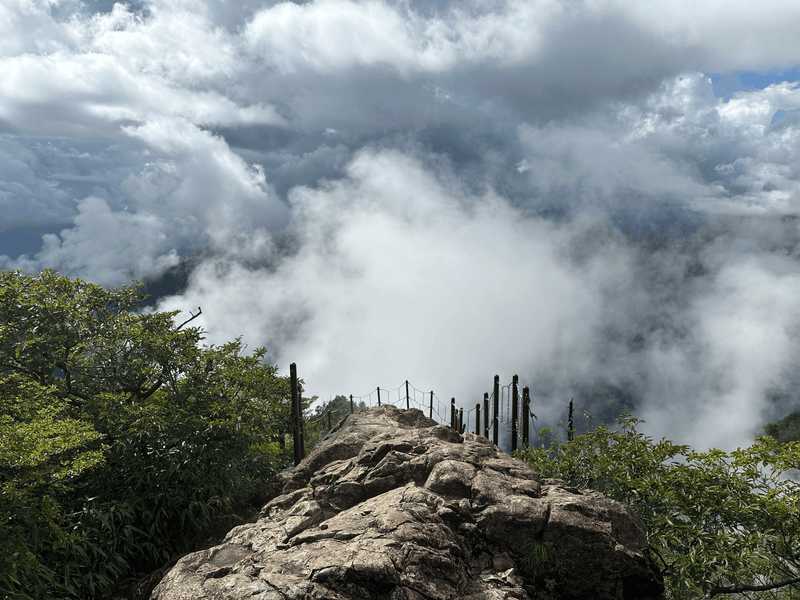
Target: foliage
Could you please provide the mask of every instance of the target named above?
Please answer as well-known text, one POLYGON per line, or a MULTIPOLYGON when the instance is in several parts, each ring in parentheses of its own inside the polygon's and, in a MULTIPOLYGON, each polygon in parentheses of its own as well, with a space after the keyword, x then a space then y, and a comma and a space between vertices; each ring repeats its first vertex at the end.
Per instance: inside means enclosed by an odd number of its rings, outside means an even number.
POLYGON ((563 577, 565 567, 562 561, 556 557, 555 553, 549 543, 545 542, 533 541, 521 560, 523 572, 534 580, 536 585, 551 589, 557 581, 563 577))
POLYGON ((800 412, 794 412, 789 415, 777 421, 764 426, 764 430, 767 435, 772 437, 778 442, 782 444, 794 441, 800 441, 800 412))
MULTIPOLYGON (((313 448, 330 430, 336 428, 342 420, 351 414, 351 406, 349 397, 338 395, 327 402, 317 406, 313 415, 308 418, 305 424, 305 439, 307 447, 313 448)), ((353 412, 359 412, 367 408, 366 404, 362 401, 353 403, 353 412)))
POLYGON ((278 376, 276 367, 264 364, 265 349, 257 349, 248 357, 239 339, 220 346, 203 347, 201 330, 173 323, 179 312, 131 313, 142 296, 134 286, 111 291, 46 271, 30 278, 21 272, 0 272, 0 392, 3 435, 0 439, 0 516, 15 534, 0 541, 0 556, 7 566, 0 593, 46 597, 93 597, 108 592, 113 581, 129 568, 144 569, 159 565, 188 544, 217 516, 230 514, 235 504, 264 489, 275 472, 287 464, 288 458, 280 443, 291 430, 289 380, 278 376))
POLYGON ((43 592, 56 585, 53 571, 38 561, 35 551, 42 544, 59 545, 77 541, 77 537, 61 529, 66 520, 56 497, 88 470, 102 462, 102 450, 87 450, 87 444, 101 437, 89 424, 63 416, 68 403, 54 395, 54 388, 44 386, 15 374, 0 378, 0 528, 4 532, 0 542, 0 596, 26 597, 21 591, 23 584, 31 591, 43 592))
MULTIPOLYGON (((622 431, 612 431, 604 425, 561 445, 556 437, 547 448, 542 441, 553 431, 542 428, 538 446, 514 453, 545 476, 564 479, 572 486, 595 489, 616 500, 628 504, 645 523, 650 544, 664 567, 665 582, 672 598, 681 599, 697 598, 736 583, 755 585, 792 579, 800 572, 800 491, 797 484, 782 477, 782 473, 800 465, 800 442, 781 446, 770 437, 759 437, 751 447, 728 453, 715 449, 700 453, 663 439, 657 443, 635 430, 641 421, 626 414, 617 419, 622 431)), ((782 598, 800 597, 793 588, 784 588, 782 598)), ((753 597, 767 597, 772 592, 747 592, 753 597)))

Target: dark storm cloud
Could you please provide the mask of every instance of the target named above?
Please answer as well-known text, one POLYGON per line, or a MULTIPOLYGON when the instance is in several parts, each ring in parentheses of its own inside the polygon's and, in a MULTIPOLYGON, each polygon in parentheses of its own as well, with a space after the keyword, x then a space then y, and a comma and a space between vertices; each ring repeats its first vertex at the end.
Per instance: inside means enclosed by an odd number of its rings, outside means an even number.
POLYGON ((676 76, 698 57, 692 49, 677 50, 636 27, 618 13, 571 20, 553 27, 547 40, 534 57, 503 69, 487 64, 458 78, 452 87, 453 92, 463 90, 477 98, 493 100, 527 122, 542 123, 584 115, 591 111, 603 111, 614 101, 638 101, 655 91, 665 79, 676 76))

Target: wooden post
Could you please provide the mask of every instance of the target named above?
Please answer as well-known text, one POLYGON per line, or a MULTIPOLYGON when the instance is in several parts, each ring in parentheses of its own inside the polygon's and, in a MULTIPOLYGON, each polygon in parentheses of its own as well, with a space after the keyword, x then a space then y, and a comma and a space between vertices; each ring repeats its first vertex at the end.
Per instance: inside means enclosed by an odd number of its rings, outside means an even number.
POLYGON ((573 403, 574 397, 570 402, 569 406, 568 421, 568 441, 573 441, 574 437, 573 418, 573 403))
POLYGON ((529 422, 530 410, 529 408, 530 404, 529 389, 526 385, 523 389, 523 419, 522 430, 523 444, 525 448, 529 448, 529 422))
POLYGON ((455 404, 455 400, 453 397, 451 400, 451 412, 450 425, 452 429, 456 429, 456 419, 455 404))
POLYGON ((331 415, 330 410, 327 414, 327 420, 328 430, 329 432, 332 428, 331 421, 331 415))
POLYGON ((477 403, 476 406, 475 430, 475 435, 480 435, 480 414, 481 408, 480 403, 477 403))
POLYGON ((350 397, 350 413, 353 414, 354 410, 353 400, 353 396, 351 394, 350 397))
POLYGON ((430 409, 429 418, 433 419, 432 418, 433 408, 434 394, 432 390, 430 393, 430 409))
POLYGON ((494 379, 493 392, 494 397, 493 400, 493 442, 496 446, 498 443, 499 413, 499 396, 500 390, 499 379, 499 375, 495 375, 494 379))
POLYGON ((459 407, 458 420, 458 431, 459 433, 463 433, 464 429, 463 418, 463 407, 459 407))
POLYGON ((378 406, 381 406, 380 393, 380 389, 378 386, 377 390, 378 406))
POLYGON ((410 406, 409 401, 410 403, 409 396, 409 383, 407 379, 405 382, 406 391, 407 409, 407 410, 410 409, 410 406))
POLYGON ((484 392, 484 437, 489 438, 489 394, 484 392))
POLYGON ((512 431, 511 450, 512 452, 517 449, 518 427, 518 375, 515 374, 512 379, 512 431))
POLYGON ((296 466, 300 463, 301 459, 300 442, 301 444, 300 431, 300 427, 298 395, 296 364, 292 363, 290 366, 290 382, 292 409, 294 450, 294 465, 296 466))

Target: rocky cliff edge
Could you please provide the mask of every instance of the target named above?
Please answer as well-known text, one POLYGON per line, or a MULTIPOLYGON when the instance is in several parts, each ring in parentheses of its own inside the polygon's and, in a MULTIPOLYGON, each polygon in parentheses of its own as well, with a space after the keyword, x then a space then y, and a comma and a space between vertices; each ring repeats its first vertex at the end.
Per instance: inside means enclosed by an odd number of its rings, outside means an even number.
POLYGON ((545 479, 520 460, 511 458, 485 437, 467 433, 462 435, 425 417, 422 412, 382 405, 351 416, 287 476, 283 493, 263 507, 259 521, 233 528, 221 545, 183 557, 152 592, 155 600, 203 599, 316 600, 506 600, 565 600, 570 599, 663 600, 663 581, 649 553, 643 523, 629 508, 594 491, 579 491, 556 479, 545 479))

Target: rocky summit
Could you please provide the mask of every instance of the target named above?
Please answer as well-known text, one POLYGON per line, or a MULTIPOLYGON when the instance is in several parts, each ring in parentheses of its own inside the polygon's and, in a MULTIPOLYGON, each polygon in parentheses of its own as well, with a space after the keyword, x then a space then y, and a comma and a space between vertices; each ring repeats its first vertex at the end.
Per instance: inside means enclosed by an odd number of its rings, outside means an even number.
POLYGON ((381 405, 350 416, 286 477, 283 493, 264 506, 258 521, 233 528, 221 545, 184 556, 161 581, 151 596, 158 600, 202 599, 317 600, 404 600, 601 599, 648 600, 663 599, 663 581, 651 557, 642 521, 625 505, 606 498, 600 492, 574 489, 561 480, 544 478, 525 463, 509 456, 486 438, 436 424, 420 411, 381 405))

